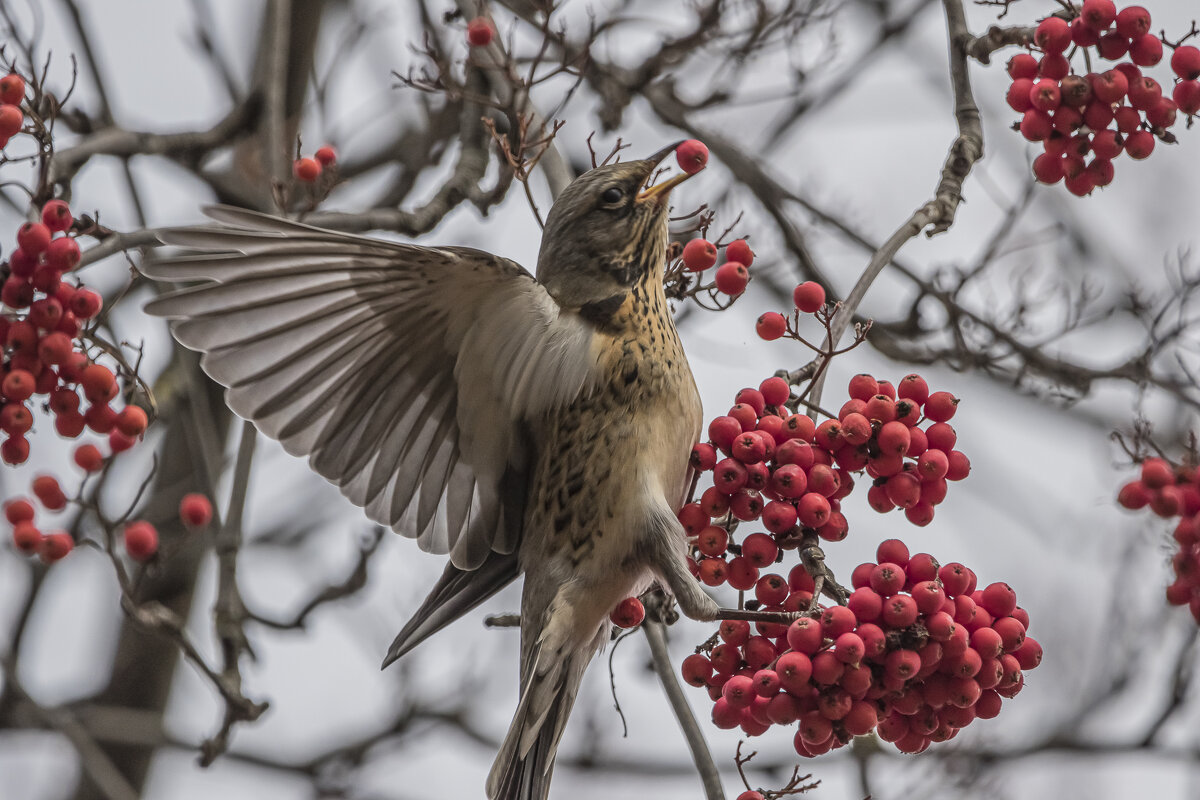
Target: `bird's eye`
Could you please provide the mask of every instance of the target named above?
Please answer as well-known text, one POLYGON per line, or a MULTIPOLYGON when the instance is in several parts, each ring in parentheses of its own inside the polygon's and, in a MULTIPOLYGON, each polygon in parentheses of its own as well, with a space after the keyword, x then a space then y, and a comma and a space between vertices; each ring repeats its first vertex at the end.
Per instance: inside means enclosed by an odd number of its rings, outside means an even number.
POLYGON ((607 204, 614 204, 619 202, 624 198, 624 193, 619 187, 611 187, 603 192, 601 196, 602 201, 607 204))

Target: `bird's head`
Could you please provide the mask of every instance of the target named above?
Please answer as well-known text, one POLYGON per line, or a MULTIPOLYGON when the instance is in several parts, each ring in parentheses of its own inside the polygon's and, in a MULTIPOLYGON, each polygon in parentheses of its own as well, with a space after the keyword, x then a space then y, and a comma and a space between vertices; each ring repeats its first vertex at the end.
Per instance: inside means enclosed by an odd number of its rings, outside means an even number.
POLYGON ((668 239, 668 198, 671 189, 692 175, 684 173, 651 187, 645 187, 658 166, 681 143, 675 143, 642 160, 600 166, 583 174, 562 191, 548 214, 538 260, 538 279, 562 306, 570 308, 619 303, 637 283, 663 269, 668 239))

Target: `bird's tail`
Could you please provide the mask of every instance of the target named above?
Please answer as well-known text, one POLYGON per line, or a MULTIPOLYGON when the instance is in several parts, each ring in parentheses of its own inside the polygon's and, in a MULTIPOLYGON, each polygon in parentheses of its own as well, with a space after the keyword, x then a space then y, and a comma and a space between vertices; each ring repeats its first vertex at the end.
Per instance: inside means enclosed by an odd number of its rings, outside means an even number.
POLYGON ((540 637, 525 670, 525 683, 517 710, 487 780, 488 800, 543 800, 547 798, 557 748, 575 700, 586 667, 604 641, 605 628, 599 631, 591 642, 570 649, 543 646, 550 643, 545 635, 540 637))

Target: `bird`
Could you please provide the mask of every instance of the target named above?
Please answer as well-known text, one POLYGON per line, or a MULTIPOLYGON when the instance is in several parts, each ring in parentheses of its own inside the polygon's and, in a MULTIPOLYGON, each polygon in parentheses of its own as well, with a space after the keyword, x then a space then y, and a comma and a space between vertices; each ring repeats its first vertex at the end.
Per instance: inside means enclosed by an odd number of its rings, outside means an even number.
POLYGON ((603 165, 581 174, 559 194, 547 215, 534 276, 511 260, 468 247, 426 247, 337 232, 253 211, 217 206, 205 210, 216 224, 168 229, 158 237, 174 251, 154 250, 142 265, 143 274, 158 281, 190 284, 153 298, 145 310, 166 319, 180 344, 199 353, 205 373, 225 388, 227 405, 335 485, 373 520, 416 539, 421 549, 449 555, 443 574, 387 651, 385 667, 522 575, 519 702, 485 785, 489 800, 546 800, 557 748, 587 666, 610 636, 613 607, 659 582, 693 620, 714 620, 720 609, 688 571, 686 533, 676 516, 690 488, 689 456, 702 431, 701 401, 664 292, 670 192, 693 173, 648 185, 677 142, 644 159, 603 165))

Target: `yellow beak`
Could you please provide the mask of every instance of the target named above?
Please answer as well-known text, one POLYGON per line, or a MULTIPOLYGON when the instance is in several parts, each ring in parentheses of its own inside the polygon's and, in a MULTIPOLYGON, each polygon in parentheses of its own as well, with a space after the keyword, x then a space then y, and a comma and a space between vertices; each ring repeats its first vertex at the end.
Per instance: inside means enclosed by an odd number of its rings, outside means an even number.
POLYGON ((687 180, 697 173, 685 173, 673 177, 663 182, 648 188, 639 193, 636 198, 636 202, 641 202, 654 200, 661 205, 665 202, 668 195, 671 189, 687 180))

